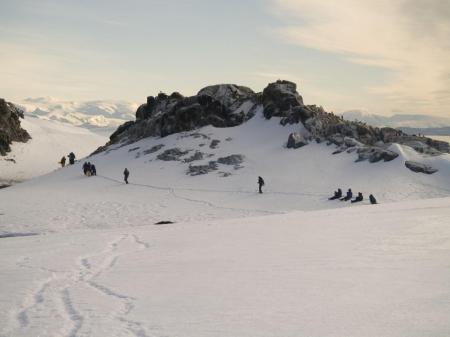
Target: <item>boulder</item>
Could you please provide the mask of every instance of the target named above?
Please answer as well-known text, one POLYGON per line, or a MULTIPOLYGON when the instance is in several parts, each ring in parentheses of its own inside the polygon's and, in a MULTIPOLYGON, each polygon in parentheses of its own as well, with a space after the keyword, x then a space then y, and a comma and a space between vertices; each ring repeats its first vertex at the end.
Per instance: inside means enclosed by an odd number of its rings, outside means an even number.
POLYGON ((372 163, 378 162, 382 160, 386 162, 393 160, 399 156, 396 152, 385 149, 384 149, 377 147, 372 147, 368 146, 370 147, 362 147, 357 149, 358 157, 357 162, 368 160, 371 164, 372 163))
POLYGON ((186 173, 187 174, 193 176, 207 174, 210 172, 217 170, 218 168, 217 162, 211 160, 208 164, 204 165, 189 165, 189 167, 186 173))
POLYGON ((291 148, 295 149, 306 145, 309 143, 307 141, 300 133, 296 132, 295 133, 291 133, 288 138, 287 144, 287 148, 291 148))
POLYGON ((406 161, 405 164, 406 167, 412 171, 418 173, 432 174, 438 171, 438 170, 432 167, 425 164, 412 161, 406 161))
MULTIPOLYGON (((288 115, 293 113, 292 110, 303 105, 303 100, 296 90, 296 84, 292 82, 279 80, 277 82, 271 83, 263 90, 262 97, 262 101, 264 108, 264 116, 269 119, 274 116, 281 117, 285 117, 288 115)), ((296 110, 296 114, 301 114, 301 110, 296 110)))
POLYGON ((235 154, 224 157, 221 157, 217 159, 217 162, 221 164, 228 165, 232 165, 236 166, 241 164, 244 160, 244 156, 240 154, 235 154))
POLYGON ((161 154, 157 155, 157 159, 165 161, 179 161, 182 156, 186 155, 189 151, 183 151, 177 148, 172 148, 162 152, 161 154))

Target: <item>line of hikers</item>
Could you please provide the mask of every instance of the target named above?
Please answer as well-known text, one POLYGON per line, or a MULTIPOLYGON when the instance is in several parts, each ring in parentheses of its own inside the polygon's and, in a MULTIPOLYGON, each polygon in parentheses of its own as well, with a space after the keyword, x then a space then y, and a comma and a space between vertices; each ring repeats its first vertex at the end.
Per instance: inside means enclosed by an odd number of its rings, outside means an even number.
MULTIPOLYGON (((354 200, 352 200, 353 196, 353 191, 349 188, 347 192, 345 197, 343 197, 342 191, 339 187, 338 190, 334 192, 334 195, 327 200, 334 200, 338 199, 342 201, 347 201, 351 200, 351 203, 354 203, 363 201, 363 195, 360 191, 354 200)), ((96 176, 96 169, 95 165, 89 162, 85 162, 82 167, 83 171, 86 176, 96 176)), ((264 179, 259 175, 257 181, 260 195, 262 192, 262 188, 265 184, 264 179)), ((128 185, 128 178, 130 174, 129 170, 126 167, 123 173, 124 177, 124 182, 128 185)), ((73 165, 75 161, 75 156, 72 151, 68 156, 70 164, 73 165)), ((378 204, 375 198, 372 194, 368 197, 371 204, 378 204)), ((59 163, 64 167, 66 160, 64 156, 59 163)))
POLYGON ((96 176, 96 169, 95 165, 90 163, 91 162, 84 162, 83 166, 82 167, 84 174, 84 175, 89 176, 96 176))
MULTIPOLYGON (((72 165, 75 163, 75 159, 76 157, 74 153, 72 152, 67 156, 69 159, 69 164, 72 165)), ((66 158, 67 157, 63 156, 60 161, 61 162, 57 162, 62 166, 60 167, 65 167, 66 162, 66 158)))
MULTIPOLYGON (((339 187, 338 190, 334 192, 334 195, 327 200, 337 200, 337 199, 341 201, 351 201, 351 203, 354 203, 363 201, 363 194, 359 191, 358 194, 352 201, 353 196, 353 192, 352 192, 351 188, 349 188, 346 194, 347 195, 343 197, 343 195, 342 191, 339 187)), ((372 194, 370 194, 369 199, 370 203, 373 204, 377 204, 377 200, 375 198, 372 194)))

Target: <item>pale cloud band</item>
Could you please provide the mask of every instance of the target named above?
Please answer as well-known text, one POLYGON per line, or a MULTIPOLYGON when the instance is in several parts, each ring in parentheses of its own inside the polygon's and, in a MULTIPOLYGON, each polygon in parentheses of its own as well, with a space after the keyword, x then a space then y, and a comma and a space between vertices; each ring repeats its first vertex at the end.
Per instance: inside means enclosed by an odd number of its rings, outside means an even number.
POLYGON ((341 55, 351 62, 388 69, 393 72, 390 81, 380 86, 366 88, 367 92, 374 95, 379 95, 379 99, 399 108, 411 109, 411 105, 417 105, 419 110, 430 113, 450 113, 450 2, 446 0, 403 0, 399 1, 385 0, 374 1, 368 0, 273 0, 274 10, 286 19, 286 24, 278 30, 285 41, 303 46, 341 55))

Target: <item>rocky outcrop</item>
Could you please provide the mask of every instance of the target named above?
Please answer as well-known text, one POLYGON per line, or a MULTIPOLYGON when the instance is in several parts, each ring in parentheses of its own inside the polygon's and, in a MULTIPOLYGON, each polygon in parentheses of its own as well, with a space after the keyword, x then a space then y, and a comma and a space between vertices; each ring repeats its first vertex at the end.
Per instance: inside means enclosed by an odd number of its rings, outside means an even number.
POLYGON ((295 133, 291 133, 288 138, 287 144, 287 148, 291 148, 295 149, 306 145, 308 144, 307 140, 299 133, 297 132, 295 133))
POLYGON ((11 151, 10 146, 13 141, 20 142, 26 142, 31 138, 27 131, 21 128, 20 122, 20 118, 24 118, 23 111, 13 104, 5 101, 4 99, 0 99, 0 155, 4 156, 6 153, 11 151))
POLYGON ((220 164, 227 165, 231 165, 235 167, 235 168, 239 168, 239 166, 244 160, 244 156, 240 154, 234 154, 227 156, 218 158, 217 161, 220 164))
MULTIPOLYGON (((362 122, 345 120, 340 116, 325 111, 321 106, 305 105, 301 96, 297 91, 297 85, 292 82, 280 80, 270 84, 259 94, 246 87, 230 84, 214 85, 201 89, 196 96, 185 97, 176 92, 170 95, 162 93, 147 98, 147 102, 139 107, 136 113, 136 121, 124 123, 110 138, 110 144, 121 143, 127 144, 149 136, 163 137, 174 133, 193 130, 208 125, 219 127, 230 127, 240 125, 255 115, 256 111, 261 111, 267 119, 278 117, 282 125, 301 123, 302 134, 294 132, 288 136, 287 147, 295 149, 306 145, 310 139, 315 139, 318 143, 325 142, 329 145, 333 144, 338 147, 332 152, 336 154, 345 152, 358 154, 357 161, 367 160, 373 162, 394 160, 399 155, 388 149, 393 142, 409 146, 419 152, 430 155, 435 155, 450 151, 449 143, 436 141, 426 137, 410 136, 397 129, 372 127, 362 122), (301 136, 307 133, 307 137, 301 136)), ((219 140, 211 140, 209 146, 212 150, 218 147, 219 140)), ((204 139, 210 139, 205 134, 204 139)), ((202 137, 199 133, 197 137, 202 137)))
POLYGON ((358 157, 357 161, 363 161, 367 160, 371 163, 373 163, 378 162, 382 160, 386 162, 393 160, 399 156, 397 153, 389 150, 378 147, 369 147, 366 146, 358 148, 357 153, 358 153, 358 157))
POLYGON ((189 151, 183 151, 177 148, 172 148, 164 151, 156 157, 158 159, 164 161, 179 161, 181 157, 187 154, 188 154, 189 151))
POLYGON ((406 161, 404 165, 412 171, 418 173, 432 174, 437 172, 438 170, 430 166, 420 163, 412 161, 406 161))

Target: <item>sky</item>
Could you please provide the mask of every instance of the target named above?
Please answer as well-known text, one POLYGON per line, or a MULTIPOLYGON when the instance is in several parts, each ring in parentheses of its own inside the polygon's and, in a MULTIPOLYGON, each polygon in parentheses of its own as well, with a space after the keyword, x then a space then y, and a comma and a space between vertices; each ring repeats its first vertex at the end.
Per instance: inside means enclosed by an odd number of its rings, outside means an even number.
POLYGON ((139 103, 161 91, 169 93, 177 91, 185 95, 195 94, 204 86, 221 83, 235 83, 260 91, 269 83, 279 79, 295 81, 306 104, 322 105, 329 111, 339 112, 357 109, 379 114, 428 114, 450 117, 450 0, 212 0, 0 0, 0 96, 14 102, 29 97, 49 96, 70 100, 120 99, 139 103))

